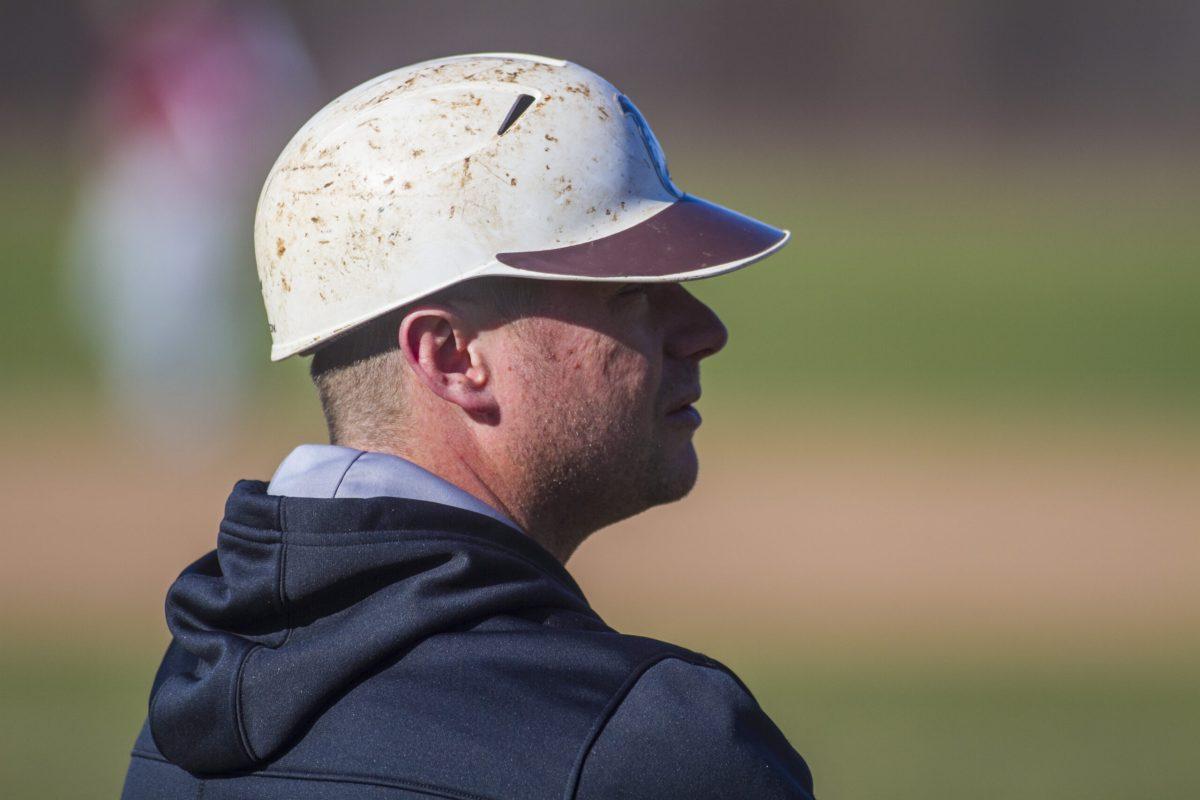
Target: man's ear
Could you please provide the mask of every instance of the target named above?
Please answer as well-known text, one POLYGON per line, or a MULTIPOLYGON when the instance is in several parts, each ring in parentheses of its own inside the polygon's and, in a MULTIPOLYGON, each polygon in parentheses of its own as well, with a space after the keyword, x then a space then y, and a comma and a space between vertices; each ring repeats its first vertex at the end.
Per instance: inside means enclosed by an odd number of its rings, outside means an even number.
POLYGON ((461 408, 473 417, 486 419, 498 415, 498 407, 492 392, 489 369, 483 357, 476 330, 451 309, 439 306, 427 306, 414 309, 403 318, 399 331, 399 344, 410 367, 425 386, 438 397, 461 408))

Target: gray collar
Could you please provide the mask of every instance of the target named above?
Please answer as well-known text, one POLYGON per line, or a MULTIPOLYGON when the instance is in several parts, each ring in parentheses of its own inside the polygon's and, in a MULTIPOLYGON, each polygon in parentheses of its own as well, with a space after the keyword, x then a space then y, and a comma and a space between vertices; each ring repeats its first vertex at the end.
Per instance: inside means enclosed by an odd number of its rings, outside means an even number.
POLYGON ((304 444, 297 447, 285 458, 276 471, 268 488, 268 494, 295 497, 335 499, 344 498, 392 497, 425 501, 456 507, 488 516, 519 530, 515 523, 491 506, 450 482, 401 457, 333 445, 304 444))

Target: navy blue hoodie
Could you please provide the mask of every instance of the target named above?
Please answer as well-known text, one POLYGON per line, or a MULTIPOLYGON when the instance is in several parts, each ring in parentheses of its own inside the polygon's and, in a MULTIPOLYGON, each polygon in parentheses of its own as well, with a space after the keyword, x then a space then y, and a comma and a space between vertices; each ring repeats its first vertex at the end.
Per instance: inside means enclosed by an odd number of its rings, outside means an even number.
POLYGON ((467 800, 534 798, 809 798, 813 787, 807 767, 733 673, 711 659, 669 644, 614 632, 596 615, 571 577, 551 555, 522 533, 487 516, 439 504, 395 498, 314 499, 271 496, 262 482, 241 481, 228 500, 216 549, 185 570, 167 595, 167 619, 173 638, 152 687, 148 720, 135 745, 123 796, 127 800, 175 798, 372 798, 455 798, 467 800))

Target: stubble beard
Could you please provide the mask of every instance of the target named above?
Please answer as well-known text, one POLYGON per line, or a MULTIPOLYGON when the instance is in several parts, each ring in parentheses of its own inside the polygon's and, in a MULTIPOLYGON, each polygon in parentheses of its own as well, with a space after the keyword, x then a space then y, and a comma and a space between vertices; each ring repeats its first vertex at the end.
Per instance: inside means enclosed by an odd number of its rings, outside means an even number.
POLYGON ((573 409, 559 408, 542 416, 537 429, 520 438, 513 456, 525 468, 527 517, 537 529, 538 537, 570 552, 594 531, 635 515, 654 506, 679 500, 690 491, 696 480, 696 458, 689 441, 686 452, 679 454, 684 463, 673 463, 656 420, 627 413, 586 407, 573 409))

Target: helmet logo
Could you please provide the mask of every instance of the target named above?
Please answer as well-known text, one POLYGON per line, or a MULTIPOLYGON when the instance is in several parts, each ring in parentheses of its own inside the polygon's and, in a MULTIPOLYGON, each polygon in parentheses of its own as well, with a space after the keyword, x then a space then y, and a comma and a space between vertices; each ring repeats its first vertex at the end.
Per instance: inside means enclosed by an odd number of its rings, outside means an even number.
POLYGON ((668 193, 677 198, 682 197, 682 193, 674 185, 669 174, 664 152, 645 119, 634 103, 621 93, 617 98, 619 105, 626 116, 633 120, 659 179, 661 183, 668 193))

